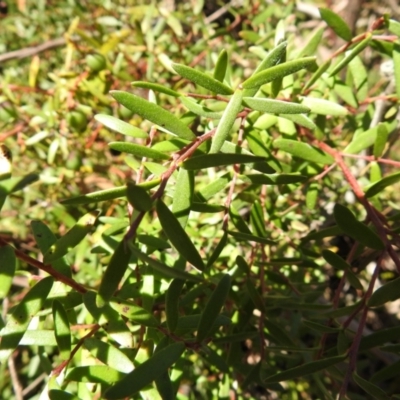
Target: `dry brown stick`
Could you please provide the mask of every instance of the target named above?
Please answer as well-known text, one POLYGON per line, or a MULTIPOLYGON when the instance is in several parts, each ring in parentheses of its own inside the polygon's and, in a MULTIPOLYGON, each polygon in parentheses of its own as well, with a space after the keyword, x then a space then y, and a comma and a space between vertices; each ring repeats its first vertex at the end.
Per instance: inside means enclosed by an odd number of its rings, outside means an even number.
POLYGON ((0 64, 14 59, 20 59, 33 56, 41 52, 62 46, 66 43, 65 37, 60 37, 62 38, 53 39, 36 46, 28 47, 10 52, 0 55, 0 64))

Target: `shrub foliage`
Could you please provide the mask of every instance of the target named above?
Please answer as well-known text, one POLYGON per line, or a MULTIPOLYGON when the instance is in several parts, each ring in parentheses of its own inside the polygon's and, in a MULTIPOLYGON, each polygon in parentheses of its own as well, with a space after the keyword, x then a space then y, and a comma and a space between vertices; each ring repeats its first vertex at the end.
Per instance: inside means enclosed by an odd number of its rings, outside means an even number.
POLYGON ((372 25, 360 24, 356 35, 331 9, 319 8, 319 19, 297 10, 294 2, 280 1, 270 5, 245 1, 239 6, 223 7, 205 18, 201 2, 177 4, 174 10, 163 4, 92 2, 88 7, 63 0, 50 10, 41 4, 13 10, 2 21, 6 29, 0 34, 7 52, 63 34, 54 46, 36 47, 27 59, 3 58, 0 115, 4 144, 0 157, 0 291, 2 302, 0 357, 2 371, 1 388, 4 398, 19 398, 82 399, 307 398, 396 398, 400 346, 398 316, 400 268, 398 226, 398 101, 400 94, 400 24, 387 16, 376 16, 372 25))

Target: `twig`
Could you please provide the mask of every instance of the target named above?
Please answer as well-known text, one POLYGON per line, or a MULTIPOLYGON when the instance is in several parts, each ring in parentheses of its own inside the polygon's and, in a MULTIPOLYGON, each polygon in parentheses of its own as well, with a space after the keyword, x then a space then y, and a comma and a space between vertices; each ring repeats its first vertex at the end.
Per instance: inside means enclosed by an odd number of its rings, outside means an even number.
POLYGON ((10 52, 0 55, 0 64, 14 59, 20 59, 30 57, 47 50, 62 46, 66 43, 65 37, 60 37, 62 38, 53 39, 36 46, 29 47, 10 52))
MULTIPOLYGON (((58 271, 54 269, 51 265, 47 265, 27 255, 21 251, 14 248, 14 250, 16 257, 32 266, 33 266, 47 273, 55 278, 55 280, 59 281, 69 286, 74 289, 78 292, 82 294, 86 293, 87 289, 72 279, 64 275, 58 271)), ((10 244, 5 240, 0 237, 0 246, 5 246, 10 244)))
POLYGON ((14 361, 14 354, 13 354, 9 357, 8 362, 8 366, 10 374, 12 384, 16 400, 23 400, 22 387, 22 386, 19 380, 14 361))

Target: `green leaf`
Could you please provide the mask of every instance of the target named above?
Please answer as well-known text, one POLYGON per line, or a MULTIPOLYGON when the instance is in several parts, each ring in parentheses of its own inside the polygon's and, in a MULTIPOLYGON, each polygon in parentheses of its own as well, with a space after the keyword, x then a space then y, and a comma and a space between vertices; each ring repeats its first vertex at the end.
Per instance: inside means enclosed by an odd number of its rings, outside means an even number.
POLYGON ((359 350, 364 351, 376 347, 380 346, 392 341, 398 341, 400 334, 400 326, 393 326, 395 327, 380 330, 376 332, 374 332, 367 336, 361 338, 359 350))
POLYGON ((294 114, 307 113, 311 110, 303 105, 279 100, 260 98, 244 97, 243 100, 244 104, 253 109, 262 112, 274 114, 294 114))
POLYGON ((60 356, 62 360, 68 360, 70 356, 71 350, 71 336, 69 322, 67 313, 62 304, 58 301, 54 299, 52 309, 54 324, 54 332, 58 347, 60 352, 60 356))
POLYGON ((196 248, 174 215, 164 203, 159 199, 156 204, 157 214, 164 232, 172 244, 176 249, 187 261, 200 270, 204 270, 204 263, 196 248))
POLYGON ((225 109, 221 119, 218 124, 216 131, 212 139, 211 147, 209 153, 218 153, 223 145, 225 141, 228 137, 236 119, 239 112, 242 106, 241 103, 242 103, 243 91, 240 89, 236 89, 227 106, 225 109))
POLYGON ((311 68, 315 67, 316 63, 316 57, 305 57, 290 61, 277 65, 271 67, 261 72, 259 72, 248 79, 241 85, 245 89, 257 88, 276 79, 282 78, 286 76, 294 73, 306 68, 311 68))
POLYGON ((134 126, 115 117, 109 115, 103 114, 98 114, 94 116, 96 120, 108 128, 112 130, 127 136, 138 138, 147 138, 148 134, 142 130, 134 126))
POLYGON ((346 66, 360 53, 367 47, 372 37, 372 33, 367 33, 365 39, 364 39, 351 50, 347 52, 345 58, 340 61, 333 69, 330 74, 330 76, 334 76, 346 66))
POLYGON ((53 285, 53 277, 46 277, 35 284, 18 304, 9 318, 5 327, 1 332, 0 355, 0 361, 5 362, 14 349, 17 347, 29 325, 29 324, 32 319, 42 308, 44 303, 48 296, 53 285))
POLYGON ((379 122, 376 138, 374 145, 373 152, 374 157, 378 158, 382 156, 385 147, 388 139, 389 133, 387 126, 387 125, 380 123, 379 122))
POLYGON ((44 262, 47 264, 59 259, 65 255, 73 248, 79 244, 86 236, 90 232, 91 232, 99 214, 99 211, 93 211, 86 214, 80 218, 77 222, 66 234, 56 241, 44 255, 44 262))
MULTIPOLYGON (((112 188, 110 189, 102 190, 75 197, 70 199, 62 200, 61 203, 67 205, 71 205, 88 204, 96 202, 111 200, 127 196, 127 186, 121 186, 119 187, 112 188)), ((144 182, 137 185, 147 190, 155 187, 159 185, 161 181, 159 177, 150 181, 144 182)))
POLYGON ((373 145, 376 140, 378 131, 378 125, 366 131, 353 135, 353 139, 349 144, 343 151, 344 153, 353 154, 357 153, 373 145))
POLYGON ((132 143, 122 142, 112 142, 108 144, 110 148, 118 151, 123 152, 134 155, 138 157, 143 157, 152 158, 156 160, 169 160, 170 156, 156 150, 140 145, 132 143))
POLYGON ((148 256, 132 245, 129 246, 133 254, 139 259, 147 264, 156 271, 167 278, 179 279, 186 280, 194 282, 203 282, 203 278, 198 276, 179 269, 170 267, 148 256))
POLYGON ((332 164, 334 161, 333 157, 310 145, 302 142, 293 140, 285 139, 277 139, 273 142, 273 146, 294 156, 309 161, 317 163, 326 164, 332 164))
POLYGON ((19 345, 32 346, 54 346, 54 347, 58 346, 55 336, 54 330, 45 330, 40 329, 36 330, 26 330, 19 344, 19 345))
POLYGON ((387 176, 376 182, 373 185, 369 186, 365 193, 366 197, 372 197, 383 191, 386 187, 390 186, 400 181, 400 172, 398 172, 391 175, 387 176))
POLYGON ((180 95, 179 93, 169 88, 168 88, 164 85, 148 82, 139 81, 135 81, 130 84, 134 87, 142 88, 144 89, 153 90, 154 92, 158 92, 163 93, 167 95, 175 97, 179 97, 180 95))
POLYGON ((98 191, 75 197, 74 198, 62 200, 61 203, 67 205, 71 205, 88 204, 101 201, 113 200, 114 199, 124 197, 126 196, 126 186, 117 187, 98 191))
POLYGON ((339 116, 345 116, 349 113, 346 108, 334 102, 327 100, 318 98, 310 97, 302 97, 302 104, 309 108, 310 112, 322 115, 339 116))
POLYGON ((311 37, 308 41, 303 49, 299 52, 298 57, 309 56, 313 55, 317 50, 320 44, 323 34, 325 30, 324 28, 317 28, 313 33, 311 37))
POLYGON ((109 304, 112 308, 118 312, 118 314, 122 315, 137 324, 152 327, 157 327, 160 325, 157 319, 150 313, 143 308, 138 306, 127 300, 120 300, 122 299, 115 300, 111 297, 109 304))
POLYGON ((306 92, 314 83, 318 81, 321 76, 327 71, 331 64, 331 59, 329 59, 317 69, 311 77, 310 79, 305 85, 302 90, 302 93, 306 92))
POLYGON ((197 115, 207 118, 212 119, 221 119, 223 114, 222 112, 218 111, 213 111, 202 105, 196 102, 194 99, 182 96, 180 100, 185 107, 190 111, 197 115))
POLYGON ((8 245, 0 247, 0 300, 5 298, 7 296, 12 284, 12 281, 15 273, 16 265, 16 258, 14 250, 12 246, 8 245))
POLYGON ((175 64, 175 63, 171 65, 175 71, 182 77, 187 79, 208 90, 214 93, 225 95, 230 95, 234 92, 231 88, 222 83, 218 80, 211 77, 204 73, 187 66, 180 64, 175 64))
POLYGON ((177 362, 185 350, 185 345, 181 342, 170 345, 156 353, 155 351, 154 355, 131 372, 104 393, 105 399, 118 399, 131 396, 149 384, 160 376, 165 372, 176 362, 177 362))
POLYGON ((224 78, 225 78, 228 62, 228 54, 227 52, 224 48, 220 53, 217 60, 214 71, 213 75, 214 79, 219 80, 217 81, 223 82, 224 78))
POLYGON ((268 377, 262 381, 265 383, 279 382, 296 379, 296 378, 303 377, 312 373, 320 372, 324 369, 337 364, 345 360, 348 355, 346 355, 331 357, 316 361, 313 361, 287 370, 268 377))
POLYGON ((373 293, 368 302, 368 307, 378 307, 383 305, 387 302, 397 300, 400 296, 400 278, 395 278, 397 279, 392 280, 380 287, 373 293))
POLYGON ((207 268, 210 268, 218 259, 221 253, 227 244, 228 240, 228 235, 226 231, 225 230, 222 237, 220 240, 214 250, 211 254, 206 265, 207 268))
POLYGON ((393 64, 395 83, 397 99, 398 98, 400 97, 400 70, 399 72, 400 64, 400 44, 396 42, 393 45, 393 50, 392 54, 393 60, 393 64))
POLYGON ((212 329, 212 327, 218 316, 222 307, 224 306, 225 302, 230 290, 231 284, 231 278, 229 274, 225 274, 218 283, 215 289, 212 293, 201 315, 197 331, 196 339, 200 342, 206 339, 212 329))
POLYGON ((346 207, 339 204, 335 204, 334 211, 334 217, 336 222, 340 228, 343 232, 359 242, 364 245, 373 249, 380 250, 384 250, 385 246, 380 237, 366 225, 362 223, 357 220, 352 212, 346 207))
POLYGON ((127 187, 127 198, 129 202, 136 210, 145 212, 149 211, 152 207, 152 200, 150 196, 147 191, 143 188, 137 185, 132 182, 128 182, 127 187))
POLYGON ((242 232, 237 232, 229 230, 226 232, 231 236, 240 241, 249 242, 247 241, 252 241, 258 243, 269 245, 273 245, 277 243, 269 239, 242 232))
POLYGON ((80 398, 70 393, 63 390, 55 389, 50 389, 48 392, 49 399, 52 400, 80 400, 80 398))
MULTIPOLYGON (((31 228, 37 244, 43 255, 57 242, 57 238, 50 229, 50 228, 41 221, 33 220, 31 223, 31 228)), ((52 262, 52 267, 60 272, 66 276, 72 278, 71 269, 63 257, 59 259, 52 262)))
POLYGON ((377 386, 370 382, 362 378, 355 372, 354 372, 352 376, 356 384, 364 390, 368 395, 369 396, 371 396, 376 399, 383 400, 389 400, 390 398, 391 397, 387 396, 385 392, 377 386))
POLYGON ((348 280, 352 286, 358 290, 363 290, 363 287, 357 276, 353 272, 351 266, 341 257, 337 254, 329 250, 323 250, 322 254, 325 260, 335 268, 346 271, 346 275, 348 280))
POLYGON ((194 183, 194 173, 183 168, 180 168, 178 174, 175 187, 175 191, 173 196, 172 211, 177 218, 182 227, 185 228, 187 221, 190 212, 193 199, 194 183))
POLYGON ((69 381, 84 382, 99 383, 103 384, 110 385, 120 380, 126 375, 108 366, 102 365, 92 365, 90 366, 82 366, 71 368, 65 378, 65 379, 69 381))
POLYGON ((301 175, 297 173, 291 174, 257 174, 239 175, 239 177, 245 181, 249 181, 253 184, 271 185, 288 184, 303 182, 309 177, 301 175))
POLYGON ((234 154, 230 153, 224 154, 218 153, 216 154, 209 154, 196 156, 189 159, 182 163, 182 167, 188 170, 196 170, 208 168, 238 164, 250 164, 267 160, 263 157, 259 157, 245 154, 234 154))
POLYGON ((183 139, 191 140, 195 139, 194 133, 182 122, 172 114, 155 104, 133 94, 121 91, 110 91, 111 95, 121 104, 130 110, 153 123, 166 129, 175 135, 183 139))
POLYGON ((127 243, 122 239, 112 256, 108 265, 105 271, 100 285, 96 302, 99 307, 103 306, 104 304, 108 302, 113 295, 117 288, 128 267, 131 255, 131 252, 128 247, 127 243))
MULTIPOLYGON (((288 42, 284 41, 270 51, 267 55, 259 65, 249 79, 258 73, 263 71, 280 63, 285 57, 287 43, 288 42)), ((244 89, 243 95, 247 97, 251 97, 255 95, 258 91, 258 87, 254 87, 256 88, 244 89)))
POLYGON ((316 126, 314 122, 308 117, 302 114, 280 114, 279 117, 283 118, 288 119, 298 125, 303 126, 311 130, 315 130, 316 126))
POLYGON ((340 37, 346 41, 351 41, 352 37, 352 33, 351 30, 347 24, 339 15, 335 13, 331 10, 326 8, 319 8, 320 13, 321 17, 336 34, 340 37))
POLYGON ((186 281, 179 279, 174 279, 170 284, 166 293, 165 309, 168 329, 172 333, 176 328, 178 324, 179 316, 179 301, 182 289, 186 281))

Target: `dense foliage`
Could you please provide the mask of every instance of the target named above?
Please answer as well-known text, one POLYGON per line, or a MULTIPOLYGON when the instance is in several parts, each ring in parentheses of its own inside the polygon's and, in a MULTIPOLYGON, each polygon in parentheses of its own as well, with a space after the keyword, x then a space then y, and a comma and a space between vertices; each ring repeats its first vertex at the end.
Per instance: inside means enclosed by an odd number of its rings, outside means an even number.
POLYGON ((2 398, 59 399, 208 399, 241 398, 270 399, 399 398, 400 329, 398 307, 400 297, 399 212, 398 100, 400 96, 400 24, 386 16, 370 15, 367 22, 359 23, 355 34, 338 15, 321 3, 307 14, 292 1, 248 2, 209 9, 201 1, 153 3, 133 1, 62 2, 20 2, 2 16, 0 90, 0 294, 2 301, 0 356, 2 398))

